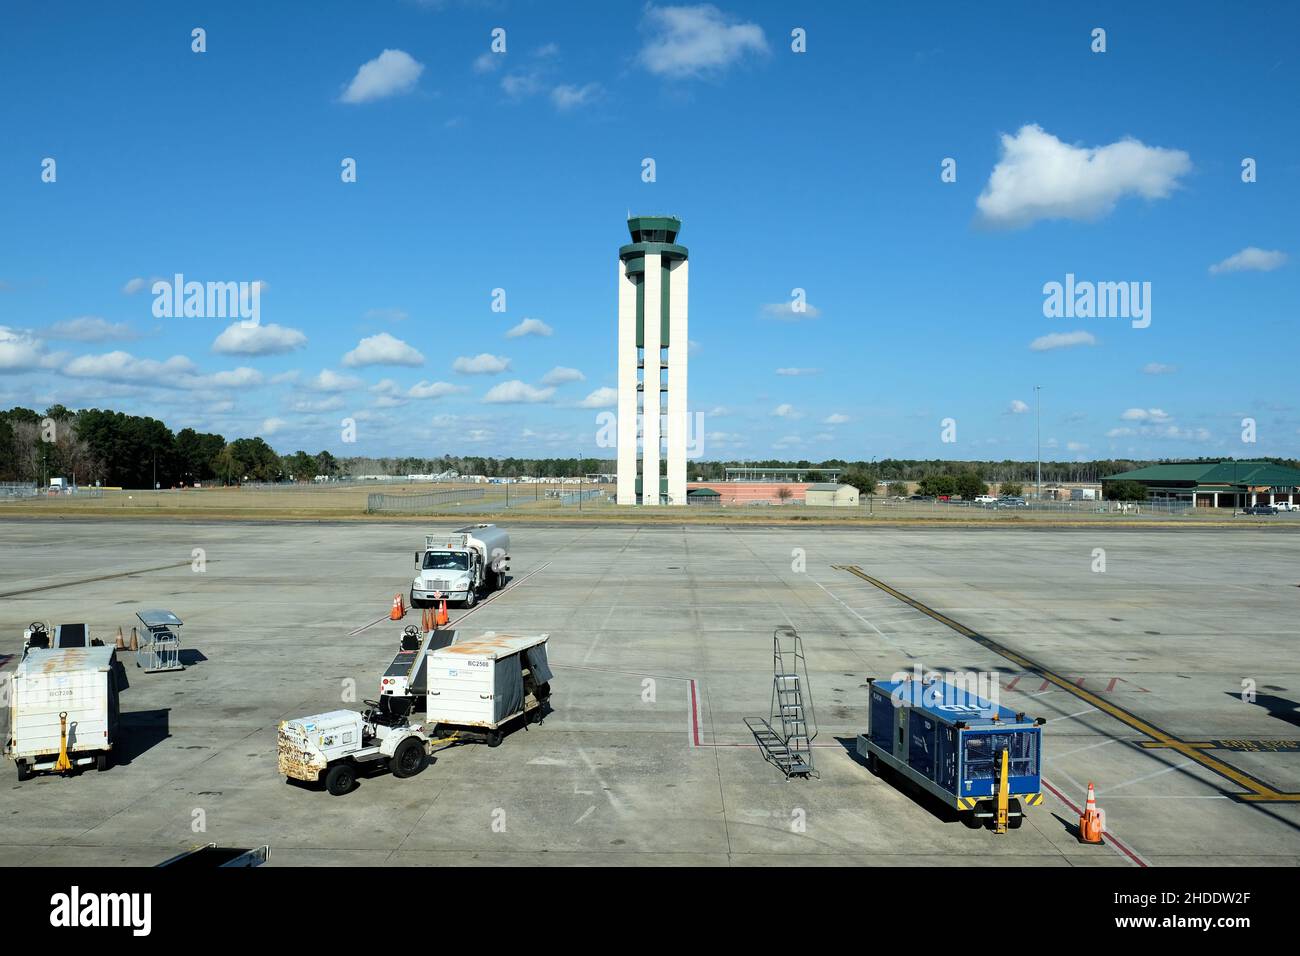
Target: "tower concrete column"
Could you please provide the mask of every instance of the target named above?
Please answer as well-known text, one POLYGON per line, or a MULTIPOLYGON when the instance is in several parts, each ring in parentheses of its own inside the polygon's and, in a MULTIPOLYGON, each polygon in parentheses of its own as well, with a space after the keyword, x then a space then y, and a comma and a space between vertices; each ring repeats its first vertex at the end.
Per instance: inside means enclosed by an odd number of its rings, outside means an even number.
POLYGON ((667 492, 669 502, 674 505, 686 505, 687 455, 691 429, 687 401, 688 357, 688 260, 683 259, 669 264, 669 286, 670 292, 669 315, 670 341, 677 344, 671 350, 668 371, 667 448, 667 492))
POLYGON ((617 417, 616 426, 617 466, 616 502, 620 505, 632 505, 636 503, 637 448, 639 427, 638 420, 637 315, 637 285, 640 277, 628 275, 625 263, 620 259, 618 288, 617 417))
POLYGON ((649 252, 645 255, 644 300, 644 338, 642 384, 642 506, 660 505, 662 372, 661 367, 661 344, 662 282, 659 278, 662 270, 661 255, 649 252))

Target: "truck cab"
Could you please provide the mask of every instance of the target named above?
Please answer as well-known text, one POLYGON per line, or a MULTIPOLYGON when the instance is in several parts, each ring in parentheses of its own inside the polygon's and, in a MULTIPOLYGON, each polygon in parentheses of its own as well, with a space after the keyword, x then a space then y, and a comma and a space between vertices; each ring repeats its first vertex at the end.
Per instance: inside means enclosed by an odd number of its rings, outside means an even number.
POLYGON ((415 572, 410 591, 410 606, 417 608, 442 600, 461 603, 468 608, 475 604, 480 594, 500 589, 505 586, 509 555, 509 538, 505 531, 491 524, 480 524, 460 529, 445 535, 430 534, 425 536, 425 548, 415 553, 415 572))

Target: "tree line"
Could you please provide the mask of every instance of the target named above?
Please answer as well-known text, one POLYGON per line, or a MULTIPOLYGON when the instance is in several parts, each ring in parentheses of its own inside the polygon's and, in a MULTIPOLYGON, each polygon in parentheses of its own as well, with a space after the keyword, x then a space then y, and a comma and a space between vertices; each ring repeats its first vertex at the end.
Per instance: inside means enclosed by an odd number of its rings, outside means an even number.
POLYGON ((282 457, 260 437, 228 440, 221 435, 185 428, 175 433, 158 419, 99 409, 73 411, 57 404, 41 413, 20 406, 0 413, 0 481, 48 483, 49 478, 64 477, 82 485, 134 488, 169 487, 208 482, 235 484, 250 481, 312 480, 316 475, 338 476, 339 464, 328 450, 312 455, 299 451, 282 457))
MULTIPOLYGON (((308 481, 318 476, 330 477, 456 473, 463 476, 567 478, 616 471, 615 460, 595 457, 530 458, 447 455, 337 458, 325 449, 313 455, 303 450, 280 455, 261 437, 233 439, 188 428, 174 432, 157 419, 98 409, 73 411, 56 404, 42 414, 21 406, 0 413, 0 481, 46 481, 51 477, 75 478, 78 483, 140 488, 218 481, 222 483, 308 481)), ((907 482, 918 482, 922 494, 961 494, 964 498, 986 493, 988 483, 998 483, 1006 494, 1009 487, 1031 485, 1036 479, 1036 461, 974 461, 883 458, 878 460, 726 460, 688 462, 688 480, 723 481, 727 467, 802 468, 808 481, 826 480, 830 469, 839 469, 841 481, 867 493, 907 494, 907 482)), ((1086 462, 1042 461, 1043 482, 1096 480, 1157 462, 1149 460, 1101 459, 1086 462)), ((1300 468, 1296 459, 1261 458, 1277 464, 1300 468)))

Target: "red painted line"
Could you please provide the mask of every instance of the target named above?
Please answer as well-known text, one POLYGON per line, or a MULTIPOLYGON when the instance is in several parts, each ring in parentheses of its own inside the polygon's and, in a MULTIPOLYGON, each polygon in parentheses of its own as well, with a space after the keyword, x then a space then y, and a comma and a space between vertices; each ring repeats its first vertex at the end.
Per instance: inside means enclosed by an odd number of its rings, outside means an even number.
MULTIPOLYGON (((1121 840, 1108 830, 1103 830, 1105 836, 1109 838, 1109 843, 1124 854, 1138 867, 1147 868, 1149 864, 1124 844, 1121 840)), ((1072 813, 1082 815, 1082 811, 1079 807, 1045 779, 1041 779, 1042 784, 1070 809, 1072 813)))
POLYGON ((697 698, 696 683, 696 679, 690 679, 689 686, 691 713, 692 737, 692 746, 697 747, 701 746, 697 698))

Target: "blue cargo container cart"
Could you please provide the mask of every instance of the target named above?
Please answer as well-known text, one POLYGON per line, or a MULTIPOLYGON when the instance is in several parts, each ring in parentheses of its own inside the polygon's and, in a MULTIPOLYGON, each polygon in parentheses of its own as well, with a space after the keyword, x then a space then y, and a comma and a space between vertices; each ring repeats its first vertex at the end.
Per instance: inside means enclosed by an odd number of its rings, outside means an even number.
POLYGON ((869 731, 857 738, 857 750, 874 774, 887 767, 960 812, 971 826, 989 825, 997 832, 1020 828, 1024 806, 1041 805, 1041 718, 1032 721, 1022 714, 982 699, 953 684, 941 681, 869 681, 869 731))

